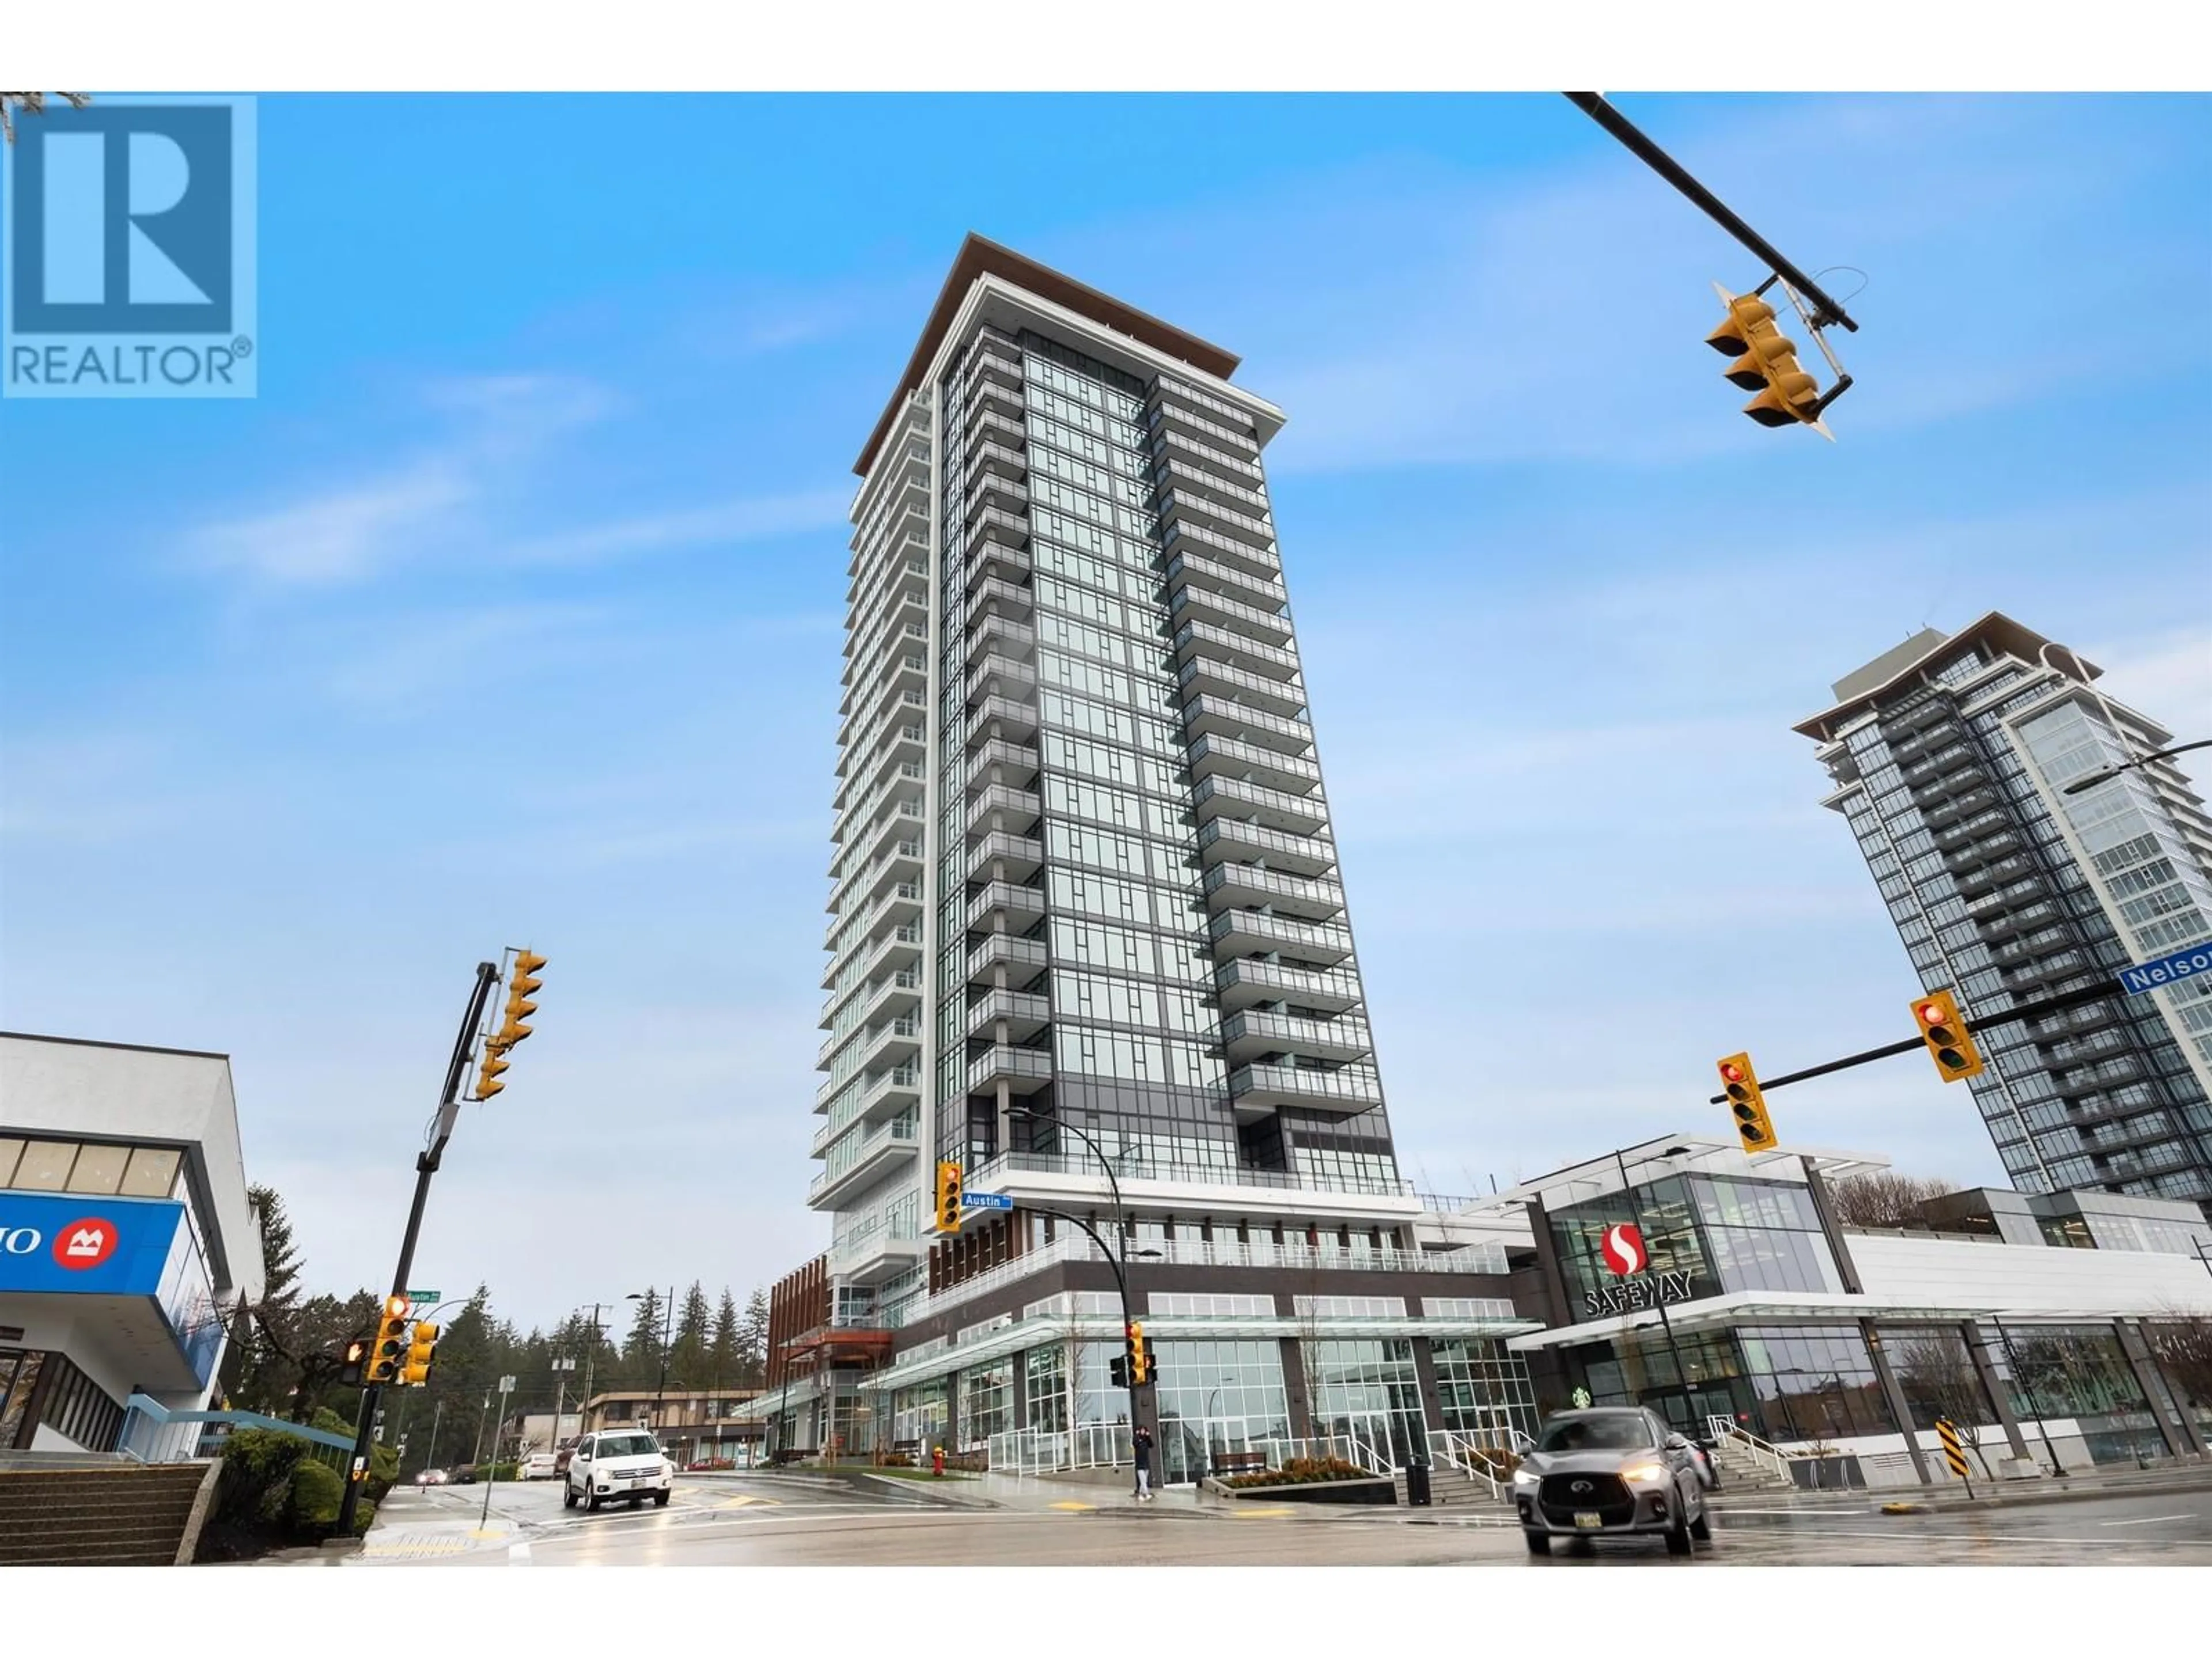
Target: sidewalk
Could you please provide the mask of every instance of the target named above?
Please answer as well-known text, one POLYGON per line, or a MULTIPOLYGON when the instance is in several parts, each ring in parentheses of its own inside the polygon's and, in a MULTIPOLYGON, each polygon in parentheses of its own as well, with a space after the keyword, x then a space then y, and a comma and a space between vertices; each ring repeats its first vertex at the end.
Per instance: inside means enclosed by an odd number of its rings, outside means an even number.
POLYGON ((1784 1492, 1723 1489, 1712 1498, 1715 1510, 1767 1509, 1845 1510, 1878 1509, 1887 1504, 1905 1504, 1926 1510, 1983 1510, 2130 1496, 2148 1496, 2212 1492, 2212 1462, 2169 1462, 2148 1468, 2108 1468, 2063 1475, 2008 1481, 1974 1480, 1972 1498, 1967 1497, 1964 1483, 1946 1474, 1940 1485, 1784 1492))

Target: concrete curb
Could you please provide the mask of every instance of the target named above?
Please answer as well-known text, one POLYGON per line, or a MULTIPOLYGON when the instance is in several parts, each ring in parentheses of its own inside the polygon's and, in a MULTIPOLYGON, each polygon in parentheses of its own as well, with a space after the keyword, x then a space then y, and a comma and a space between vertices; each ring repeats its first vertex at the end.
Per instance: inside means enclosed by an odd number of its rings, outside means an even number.
POLYGON ((780 1470, 696 1472, 690 1478, 730 1479, 743 1475, 764 1480, 789 1480, 819 1487, 840 1486, 871 1492, 896 1492, 936 1506, 966 1509, 998 1509, 1005 1506, 981 1496, 957 1495, 947 1488, 893 1476, 878 1475, 865 1469, 806 1469, 787 1468, 780 1470))
MULTIPOLYGON (((1920 1487, 1863 1489, 1819 1496, 1806 1492, 1792 1501, 1784 1494, 1739 1494, 1743 1507, 1757 1507, 1762 1497, 1771 1508, 1796 1510, 1811 1515, 1829 1512, 1881 1512, 1888 1504, 1911 1505, 1904 1513, 1989 1510, 2146 1497, 2212 1492, 2212 1469, 2162 1479, 2130 1480, 2083 1486, 2036 1483, 2031 1490, 2008 1489, 1972 1498, 1920 1487)), ((1725 1515, 1734 1505, 1723 1494, 1711 1502, 1716 1514, 1725 1515)))

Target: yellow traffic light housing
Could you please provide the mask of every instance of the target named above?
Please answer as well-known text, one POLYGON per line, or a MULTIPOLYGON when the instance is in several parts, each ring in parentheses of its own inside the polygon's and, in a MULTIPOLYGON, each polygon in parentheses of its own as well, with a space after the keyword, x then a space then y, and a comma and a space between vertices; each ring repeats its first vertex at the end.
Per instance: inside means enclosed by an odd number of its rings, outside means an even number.
POLYGON ((1152 1357, 1146 1346, 1142 1323, 1132 1321, 1127 1327, 1127 1339, 1130 1365, 1130 1379, 1133 1386, 1143 1386, 1152 1381, 1152 1357))
POLYGON ((1947 1082, 1978 1075, 1986 1066, 1972 1039, 1952 994, 1947 990, 1930 993, 1915 1000, 1911 1006, 1917 1027, 1942 1080, 1947 1082))
POLYGON ((1723 376, 1742 389, 1758 392, 1743 411, 1756 422, 1768 427, 1808 424, 1829 435, 1820 420, 1820 397, 1814 378, 1799 364, 1796 343, 1780 332, 1773 307, 1757 295, 1732 295, 1717 284, 1728 313, 1707 337, 1707 343, 1733 360, 1723 376))
POLYGON ((473 1098, 480 1102, 487 1100, 503 1090, 504 1085, 499 1079, 499 1074, 508 1069, 510 1062, 504 1058, 504 1047, 494 1040, 487 1042, 480 1066, 479 1077, 473 1098))
POLYGON ((409 1313, 413 1304, 404 1296, 388 1297, 367 1361, 365 1381, 374 1383, 391 1382, 398 1376, 410 1346, 409 1313))
POLYGON ((1719 1060, 1718 1069, 1741 1146, 1747 1153, 1774 1150, 1778 1143, 1748 1053, 1741 1053, 1719 1060))
POLYGON ((510 970, 508 995, 503 1012, 503 1024, 489 1044, 503 1052, 531 1036, 532 1028, 525 1023, 538 1006, 531 998, 543 985, 538 973, 546 965, 546 958, 526 950, 518 951, 510 970))
POLYGON ((945 1233, 956 1233, 960 1230, 963 1216, 963 1166, 958 1162, 941 1161, 937 1166, 936 1201, 936 1231, 945 1233))
POLYGON ((397 1382, 403 1386, 422 1385, 428 1382, 434 1356, 434 1346, 440 1334, 440 1328, 429 1322, 420 1322, 413 1325, 397 1382))

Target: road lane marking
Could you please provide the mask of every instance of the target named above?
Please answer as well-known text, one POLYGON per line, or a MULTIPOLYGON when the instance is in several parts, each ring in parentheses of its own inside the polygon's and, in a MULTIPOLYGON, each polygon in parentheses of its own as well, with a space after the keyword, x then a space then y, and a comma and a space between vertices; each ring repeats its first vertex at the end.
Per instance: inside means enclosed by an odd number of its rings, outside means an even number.
POLYGON ((717 1510, 726 1510, 754 1505, 781 1506, 781 1500, 758 1495, 743 1494, 722 1501, 712 1506, 717 1510))
POLYGON ((1271 1508, 1241 1508, 1231 1512, 1237 1518, 1277 1518, 1291 1516, 1299 1512, 1293 1508, 1285 1506, 1271 1508))
POLYGON ((526 1541, 511 1545, 507 1553, 510 1565, 530 1565, 532 1558, 531 1546, 526 1541))
POLYGON ((2169 1521, 2195 1519, 2194 1516, 2188 1514, 2176 1514, 2172 1515, 2105 1522, 2098 1524, 2106 1527, 2135 1526, 2169 1521))
MULTIPOLYGON (((1835 1529, 1793 1528, 1785 1533, 1777 1528, 1771 1535, 1778 1539, 1811 1537, 1832 1537, 1896 1541, 1944 1541, 2081 1545, 2094 1545, 2118 1548, 2132 1547, 2124 1540, 2096 1540, 2041 1534, 2002 1534, 1975 1533, 1915 1531, 1885 1527, 1844 1530, 1835 1529)), ((1746 1534, 1745 1541, 1748 1543, 1753 1534, 1746 1534)))
POLYGON ((1054 1510, 1085 1512, 1095 1512, 1097 1506, 1092 1504, 1073 1500, 1060 1500, 1051 1504, 1049 1507, 1054 1510))

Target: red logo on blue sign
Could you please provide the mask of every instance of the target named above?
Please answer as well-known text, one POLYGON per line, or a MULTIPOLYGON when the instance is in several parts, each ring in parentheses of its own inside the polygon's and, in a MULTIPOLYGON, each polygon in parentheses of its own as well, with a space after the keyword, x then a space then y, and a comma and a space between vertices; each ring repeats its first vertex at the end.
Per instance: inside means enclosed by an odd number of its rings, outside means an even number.
POLYGON ((58 1230, 52 1248, 53 1258, 62 1268, 82 1271, 98 1267, 111 1258, 118 1243, 115 1224, 103 1218, 86 1217, 58 1230))

